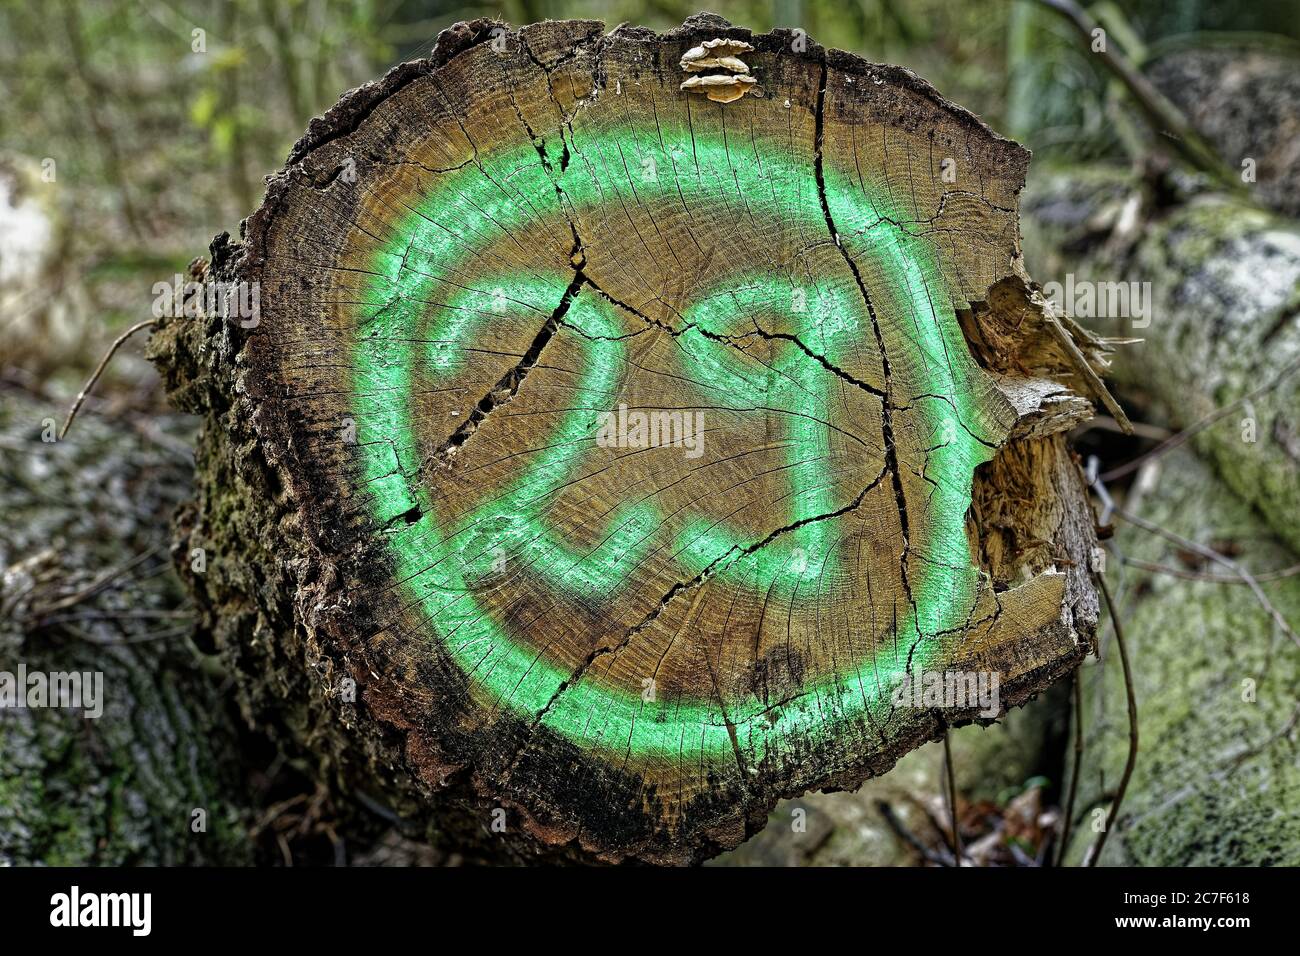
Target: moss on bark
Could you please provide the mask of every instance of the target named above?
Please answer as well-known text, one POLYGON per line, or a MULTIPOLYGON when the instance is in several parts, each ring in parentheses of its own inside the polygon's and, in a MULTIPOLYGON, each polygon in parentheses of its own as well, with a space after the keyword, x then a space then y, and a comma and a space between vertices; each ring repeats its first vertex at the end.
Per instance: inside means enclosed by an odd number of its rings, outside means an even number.
MULTIPOLYGON (((1140 750, 1134 777, 1100 863, 1157 866, 1300 865, 1300 764, 1293 718, 1300 679, 1300 655, 1245 585, 1191 580, 1119 566, 1112 558, 1107 575, 1120 609, 1132 665, 1139 718, 1140 750)), ((1171 454, 1162 464, 1153 489, 1129 503, 1143 518, 1190 539, 1209 543, 1257 571, 1290 565, 1295 559, 1251 508, 1236 498, 1193 454, 1184 451, 1171 454)), ((1101 657, 1084 665, 1084 726, 1087 745, 1080 781, 1076 834, 1066 861, 1077 862, 1094 836, 1091 824, 1107 810, 1129 748, 1125 690, 1111 630, 1102 636, 1101 657)), ((1148 532, 1126 525, 1116 539, 1120 554, 1196 573, 1223 573, 1223 569, 1192 560, 1175 545, 1148 532)), ((1300 620, 1300 576, 1261 584, 1271 600, 1290 621, 1300 620)))
MULTIPOLYGON (((229 704, 188 639, 191 626, 168 555, 170 512, 189 485, 183 441, 161 428, 153 438, 85 415, 64 442, 44 443, 42 434, 56 410, 7 390, 0 408, 0 509, 6 517, 0 528, 0 671, 103 673, 103 715, 91 720, 68 708, 0 709, 0 864, 97 865, 247 863, 252 855, 236 732, 229 704)), ((162 424, 183 428, 173 417, 162 424)))

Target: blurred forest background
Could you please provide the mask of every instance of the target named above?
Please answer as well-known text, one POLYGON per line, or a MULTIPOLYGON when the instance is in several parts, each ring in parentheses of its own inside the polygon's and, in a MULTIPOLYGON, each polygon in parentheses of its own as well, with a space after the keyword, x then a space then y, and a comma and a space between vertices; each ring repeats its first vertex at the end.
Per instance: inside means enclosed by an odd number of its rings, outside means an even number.
MULTIPOLYGON (((394 64, 429 53, 439 31, 459 19, 494 15, 516 25, 548 18, 587 17, 666 29, 700 9, 678 0, 519 0, 466 5, 440 0, 50 0, 0 0, 0 161, 8 170, 6 190, 35 204, 30 235, 6 239, 1 277, 6 326, 27 322, 43 330, 41 346, 21 364, 30 373, 77 380, 114 332, 147 316, 151 284, 184 269, 221 229, 232 233, 261 200, 264 176, 278 168, 309 120, 329 108, 342 92, 378 77, 394 64), (53 160, 54 183, 40 178, 45 160, 53 160), (42 274, 34 278, 23 263, 35 261, 42 274)), ((1143 149, 1140 133, 1118 117, 1122 92, 1061 17, 1028 0, 713 0, 714 11, 756 31, 799 25, 820 43, 912 68, 950 98, 1035 151, 1035 172, 1055 159, 1070 162, 1105 157, 1122 162, 1143 149)), ((1139 64, 1188 47, 1243 43, 1295 53, 1300 47, 1300 17, 1295 0, 1207 0, 1107 2, 1092 11, 1139 64)))
MULTIPOLYGON (((1023 209, 1029 271, 1041 283, 1077 268, 1096 278, 1153 281, 1158 310, 1146 344, 1120 352, 1115 387, 1140 433, 1120 439, 1106 417, 1077 437, 1082 454, 1100 457, 1099 501, 1116 498, 1113 580, 1135 662, 1130 689, 1113 659, 1111 627, 1082 679, 988 729, 965 727, 954 735, 959 821, 971 861, 1001 866, 1079 861, 1115 791, 1129 746, 1125 692, 1135 691, 1142 727, 1140 760, 1103 863, 1300 863, 1300 777, 1296 746, 1300 586, 1300 421, 1293 372, 1300 361, 1300 193, 1300 0, 1104 0, 1087 6, 1111 45, 1209 143, 1210 160, 1188 161, 1185 136, 1158 121, 1063 15, 1037 0, 709 0, 709 9, 755 31, 798 26, 820 43, 911 68, 952 99, 1035 152, 1023 209), (1059 838, 1062 815, 1074 824, 1074 842, 1059 838)), ((66 443, 40 445, 116 335, 150 316, 154 283, 171 280, 223 230, 235 235, 308 122, 349 90, 431 50, 439 31, 460 19, 494 16, 516 25, 549 18, 588 17, 667 29, 701 8, 678 0, 524 0, 479 4, 434 0, 0 0, 0 659, 83 661, 125 676, 135 695, 121 724, 102 720, 94 742, 56 714, 0 719, 0 862, 447 862, 378 809, 361 824, 301 764, 240 724, 211 659, 186 643, 188 610, 167 558, 169 512, 187 495, 193 421, 168 412, 139 341, 119 352, 66 443), (211 841, 197 843, 167 815, 192 805, 215 806, 211 841)), ((723 862, 948 864, 941 746, 931 744, 856 794, 817 795, 777 808, 772 827, 723 862), (790 827, 791 806, 808 811, 806 830, 790 827)))

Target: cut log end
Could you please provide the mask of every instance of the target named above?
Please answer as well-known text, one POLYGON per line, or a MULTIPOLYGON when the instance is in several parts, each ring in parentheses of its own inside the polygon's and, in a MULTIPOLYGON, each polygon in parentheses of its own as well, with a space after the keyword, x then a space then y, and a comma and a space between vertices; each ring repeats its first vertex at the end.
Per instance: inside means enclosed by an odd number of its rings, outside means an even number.
POLYGON ((213 553, 199 598, 259 720, 294 706, 293 734, 330 753, 360 787, 481 845, 609 861, 693 862, 742 841, 781 796, 856 785, 944 729, 1022 702, 1077 664, 1089 648, 1098 612, 1087 569, 1095 545, 1090 511, 1062 432, 1092 413, 1021 272, 1016 204, 1028 156, 906 71, 826 50, 790 31, 755 36, 707 15, 665 35, 575 20, 505 32, 482 20, 448 30, 432 56, 349 95, 307 133, 237 243, 216 245, 213 276, 260 287, 258 322, 167 323, 152 346, 178 402, 209 417, 199 457, 201 494, 184 545, 213 553), (899 696, 905 680, 939 671, 996 677, 996 703, 899 696), (722 104, 681 89, 704 61, 756 91, 722 104))

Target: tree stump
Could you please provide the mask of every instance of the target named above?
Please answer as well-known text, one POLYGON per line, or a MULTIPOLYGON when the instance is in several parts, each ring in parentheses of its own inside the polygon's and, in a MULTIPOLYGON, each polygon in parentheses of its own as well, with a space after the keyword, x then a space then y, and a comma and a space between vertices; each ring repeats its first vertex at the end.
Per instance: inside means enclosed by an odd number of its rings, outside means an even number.
POLYGON ((458 24, 441 35, 431 58, 401 65, 314 120, 235 243, 217 237, 209 280, 258 284, 259 321, 168 319, 150 346, 176 402, 208 418, 198 452, 198 500, 179 522, 180 552, 208 556, 202 574, 185 565, 211 637, 235 670, 244 709, 318 757, 344 785, 485 855, 693 863, 745 839, 783 795, 854 786, 982 708, 898 699, 904 677, 949 670, 998 676, 1001 709, 1021 703, 1078 664, 1090 647, 1098 608, 1088 575, 1094 523, 1063 431, 1092 414, 1084 380, 1105 369, 1104 344, 1052 320, 1021 267, 1016 203, 1029 156, 907 71, 821 48, 797 30, 757 36, 703 14, 666 34, 587 21, 549 22, 514 31, 490 20, 458 24))

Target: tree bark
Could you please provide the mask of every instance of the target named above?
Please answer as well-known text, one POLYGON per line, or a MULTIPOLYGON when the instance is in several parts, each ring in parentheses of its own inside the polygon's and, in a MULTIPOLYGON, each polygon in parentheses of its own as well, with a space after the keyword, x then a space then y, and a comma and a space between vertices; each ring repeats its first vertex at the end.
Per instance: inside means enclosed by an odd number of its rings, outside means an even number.
MULTIPOLYGON (((1176 570, 1192 579, 1110 563, 1107 576, 1120 608, 1133 670, 1139 724, 1140 756, 1120 813, 1099 862, 1103 865, 1167 866, 1294 866, 1300 864, 1300 821, 1285 809, 1300 799, 1300 765, 1296 758, 1297 687, 1300 683, 1300 651, 1280 633, 1270 614, 1241 581, 1195 580, 1195 576, 1225 577, 1224 569, 1146 531, 1124 525, 1117 536, 1118 554, 1176 570)), ((1151 490, 1126 502, 1129 511, 1172 532, 1234 554, 1258 576, 1270 602, 1290 621, 1300 620, 1300 576, 1270 580, 1266 572, 1295 565, 1295 555, 1277 541, 1267 523, 1228 490, 1195 455, 1185 448, 1168 456, 1148 478, 1151 490)), ((1125 689, 1111 630, 1103 629, 1099 658, 1082 667, 1085 758, 1079 778, 1078 811, 1066 863, 1078 863, 1096 836, 1093 824, 1104 818, 1126 758, 1129 742, 1125 689)))
POLYGON ((757 36, 705 14, 664 35, 576 20, 510 31, 480 20, 444 31, 430 59, 404 64, 315 119, 235 242, 215 241, 210 279, 260 288, 258 322, 208 314, 163 322, 150 347, 177 405, 206 417, 198 452, 197 499, 182 523, 181 550, 208 555, 205 573, 189 575, 207 631, 235 674, 244 711, 315 753, 338 783, 487 856, 694 862, 741 842, 783 796, 856 785, 952 724, 976 718, 979 705, 899 707, 892 692, 909 672, 954 670, 998 675, 1001 708, 1020 704, 1075 667, 1089 649, 1098 611, 1087 568, 1095 545, 1090 509, 1062 433, 1092 413, 1084 385, 1107 365, 1102 344, 1079 330, 1071 341, 1030 292, 1020 257, 1016 204, 1028 156, 908 72, 824 49, 792 30, 757 36), (675 428, 656 442, 641 425, 675 428))

